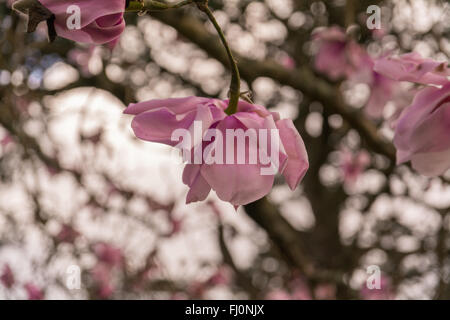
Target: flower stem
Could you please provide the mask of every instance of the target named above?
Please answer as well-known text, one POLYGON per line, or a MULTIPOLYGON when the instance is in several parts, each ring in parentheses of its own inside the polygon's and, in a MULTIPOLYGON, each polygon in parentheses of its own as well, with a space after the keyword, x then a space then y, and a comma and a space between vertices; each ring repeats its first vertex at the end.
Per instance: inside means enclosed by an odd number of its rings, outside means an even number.
POLYGON ((131 0, 128 5, 126 9, 126 12, 130 12, 151 11, 160 11, 170 9, 174 9, 182 7, 193 3, 193 0, 184 0, 174 4, 169 4, 162 2, 150 0, 138 1, 140 0, 131 0))
POLYGON ((230 64, 232 76, 230 87, 230 97, 228 106, 225 112, 229 115, 236 113, 240 96, 240 76, 238 67, 235 59, 234 58, 225 36, 222 30, 209 7, 208 6, 207 1, 196 1, 197 6, 201 11, 205 12, 211 22, 217 31, 223 45, 225 47, 230 64))

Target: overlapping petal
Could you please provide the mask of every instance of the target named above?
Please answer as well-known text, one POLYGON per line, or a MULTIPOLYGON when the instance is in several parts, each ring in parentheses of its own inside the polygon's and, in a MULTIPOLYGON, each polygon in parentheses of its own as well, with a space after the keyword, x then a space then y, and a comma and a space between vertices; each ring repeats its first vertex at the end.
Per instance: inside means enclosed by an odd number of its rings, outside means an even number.
POLYGON ((197 139, 197 124, 201 124, 200 141, 194 141, 187 149, 194 152, 199 149, 202 153, 202 163, 191 162, 187 164, 183 173, 183 183, 190 187, 186 201, 187 203, 205 200, 212 188, 219 198, 230 203, 236 207, 250 203, 263 197, 270 192, 277 172, 282 173, 291 188, 296 188, 308 169, 307 153, 302 139, 291 120, 281 120, 278 113, 270 112, 264 107, 240 101, 236 113, 228 116, 224 111, 229 102, 213 99, 194 97, 173 99, 155 100, 130 105, 124 113, 134 115, 132 127, 137 137, 144 140, 176 146, 177 142, 171 139, 172 133, 178 129, 185 129, 197 139), (211 130, 215 130, 211 137, 207 137, 211 130), (221 160, 215 161, 220 154, 221 160), (223 139, 217 140, 220 135, 223 139))
POLYGON ((399 81, 406 81, 429 85, 431 84, 438 85, 443 85, 449 82, 450 70, 448 67, 446 62, 440 62, 424 58, 419 54, 415 52, 405 54, 398 57, 385 56, 376 60, 374 70, 392 79, 399 81))
POLYGON ((84 43, 102 44, 114 42, 118 39, 125 28, 125 22, 123 18, 123 14, 125 10, 126 0, 108 0, 107 3, 104 1, 88 0, 76 0, 72 1, 58 0, 38 0, 55 15, 55 28, 58 35, 71 40, 84 43), (70 6, 77 6, 80 10, 80 29, 75 29, 69 28, 67 23, 72 11, 68 10, 70 6))
POLYGON ((450 141, 448 138, 450 135, 450 82, 441 88, 429 87, 425 88, 418 93, 415 98, 412 105, 407 109, 403 113, 397 124, 395 132, 394 143, 397 149, 397 162, 402 163, 411 160, 413 167, 421 173, 425 175, 433 176, 441 174, 450 167, 450 158, 446 156, 450 147, 450 141))

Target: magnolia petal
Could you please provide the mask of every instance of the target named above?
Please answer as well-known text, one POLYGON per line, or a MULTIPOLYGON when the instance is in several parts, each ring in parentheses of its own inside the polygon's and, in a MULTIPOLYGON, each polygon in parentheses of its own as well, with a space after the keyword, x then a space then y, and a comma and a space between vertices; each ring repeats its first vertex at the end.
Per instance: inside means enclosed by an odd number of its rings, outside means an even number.
MULTIPOLYGON (((258 152, 257 147, 247 143, 245 151, 247 155, 245 164, 219 164, 203 165, 200 172, 207 182, 216 193, 221 200, 229 202, 235 206, 244 205, 260 199, 270 192, 274 181, 274 175, 261 175, 261 165, 257 164, 248 164, 248 155, 254 153, 258 152)), ((225 133, 227 129, 247 129, 238 119, 233 116, 229 116, 223 120, 218 124, 217 129, 225 133)), ((224 157, 226 157, 226 150, 231 150, 229 145, 227 149, 227 142, 224 142, 224 157)), ((236 156, 236 144, 234 144, 234 152, 236 156)))
POLYGON ((202 201, 206 199, 211 189, 211 188, 206 181, 202 176, 200 172, 201 165, 187 164, 183 172, 183 183, 190 187, 186 200, 186 205, 193 202, 202 201))
POLYGON ((102 44, 108 43, 119 37, 125 28, 125 22, 123 18, 123 13, 125 9, 126 0, 109 0, 107 5, 105 6, 104 2, 92 0, 79 0, 71 1, 69 5, 66 1, 57 0, 38 0, 55 15, 55 28, 58 35, 74 41, 87 43, 102 44), (80 24, 80 29, 69 29, 67 20, 70 15, 67 11, 70 6, 77 6, 80 10, 81 19, 80 24))
POLYGON ((286 166, 282 173, 291 189, 294 190, 303 178, 309 167, 308 155, 303 140, 294 125, 291 119, 285 119, 277 121, 277 126, 280 131, 280 136, 288 158, 286 166))
POLYGON ((195 110, 198 106, 209 102, 214 99, 191 96, 190 97, 178 98, 160 99, 156 99, 129 105, 124 112, 126 114, 133 115, 137 115, 147 111, 160 109, 165 108, 169 110, 175 114, 183 114, 190 111, 195 110))
POLYGON ((445 173, 450 167, 450 150, 447 150, 440 152, 424 153, 414 154, 411 159, 412 167, 417 171, 422 174, 426 176, 433 177, 441 175, 445 173))

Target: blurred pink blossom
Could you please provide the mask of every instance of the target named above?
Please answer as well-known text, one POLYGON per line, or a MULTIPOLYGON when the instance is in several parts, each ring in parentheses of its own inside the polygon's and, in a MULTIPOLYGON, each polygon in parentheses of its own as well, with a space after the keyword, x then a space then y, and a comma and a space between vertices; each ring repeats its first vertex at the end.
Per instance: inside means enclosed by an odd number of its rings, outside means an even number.
POLYGON ((28 300, 43 300, 44 298, 44 294, 42 290, 35 285, 31 283, 28 283, 24 285, 24 287, 28 295, 28 300))
POLYGON ((374 68, 375 71, 381 74, 398 81, 406 81, 428 85, 432 84, 437 85, 443 85, 449 82, 450 70, 447 65, 447 62, 438 62, 434 60, 423 58, 419 53, 414 52, 405 54, 398 57, 385 56, 376 60, 374 68))
POLYGON ((121 249, 115 247, 111 245, 104 243, 97 243, 94 247, 94 252, 98 259, 102 262, 111 267, 121 266, 123 262, 123 257, 121 249))
POLYGON ((340 165, 343 177, 344 183, 351 185, 355 183, 359 177, 365 170, 370 164, 370 155, 366 151, 362 150, 355 153, 347 149, 343 149, 340 154, 340 165))
POLYGON ((394 299, 394 294, 391 283, 390 279, 383 275, 382 274, 380 281, 380 289, 375 289, 377 288, 370 289, 368 288, 366 283, 363 284, 360 291, 360 295, 362 299, 367 300, 390 300, 394 299))
POLYGON ((59 232, 56 236, 56 240, 59 242, 64 243, 74 243, 76 239, 77 238, 78 238, 80 234, 71 226, 67 224, 63 224, 60 231, 59 232))
POLYGON ((103 299, 107 299, 111 297, 115 290, 114 286, 112 282, 112 270, 110 266, 104 263, 99 263, 94 266, 91 272, 92 277, 94 281, 96 289, 97 289, 96 294, 97 292, 99 298, 103 299))
POLYGON ((14 141, 11 135, 10 134, 6 134, 0 141, 0 144, 3 148, 7 146, 12 143, 14 143, 14 141))
POLYGON ((297 277, 291 284, 292 290, 291 299, 294 300, 311 300, 312 298, 311 294, 310 289, 305 281, 302 277, 297 277))
POLYGON ((9 265, 7 264, 5 264, 3 268, 2 275, 1 273, 0 280, 5 287, 9 289, 14 285, 15 281, 14 275, 9 265))
POLYGON ((411 161, 412 167, 420 173, 427 176, 436 176, 444 173, 450 166, 450 143, 448 138, 450 134, 450 82, 449 82, 441 88, 431 87, 427 87, 419 91, 416 95, 412 104, 403 112, 398 121, 395 129, 394 144, 397 150, 397 163, 400 164, 406 162, 411 161))
POLYGON ((286 68, 290 70, 292 70, 296 68, 296 63, 294 59, 290 56, 286 54, 287 55, 283 55, 283 57, 281 59, 281 64, 286 68))
POLYGON ((397 82, 386 77, 374 71, 372 71, 372 80, 368 83, 371 91, 368 101, 364 109, 369 116, 373 118, 379 118, 382 116, 384 108, 388 102, 393 100, 396 93, 397 93, 401 90, 397 82))
POLYGON ((318 51, 314 61, 316 70, 317 70, 325 74, 333 80, 337 80, 341 78, 347 78, 353 76, 358 69, 361 63, 361 60, 367 55, 364 49, 361 47, 354 41, 348 38, 343 29, 337 26, 332 26, 332 27, 321 29, 313 34, 313 41, 318 45, 318 51))

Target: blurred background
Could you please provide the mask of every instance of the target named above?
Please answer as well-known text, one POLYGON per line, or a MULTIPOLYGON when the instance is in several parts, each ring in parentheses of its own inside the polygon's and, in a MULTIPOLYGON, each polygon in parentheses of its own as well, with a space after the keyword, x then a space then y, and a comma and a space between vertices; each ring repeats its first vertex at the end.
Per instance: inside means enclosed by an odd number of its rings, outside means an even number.
POLYGON ((188 188, 181 181, 183 166, 175 161, 169 147, 137 140, 130 129, 131 117, 121 114, 128 103, 152 99, 194 95, 226 98, 230 78, 225 54, 209 21, 194 7, 149 15, 125 14, 127 26, 116 48, 84 46, 61 38, 48 44, 44 23, 32 34, 26 34, 26 21, 10 10, 11 1, 0 0, 0 299, 450 299, 450 187, 450 175, 430 179, 417 174, 407 166, 394 167, 391 116, 399 110, 398 95, 408 102, 415 87, 399 86, 376 118, 364 110, 374 93, 370 84, 334 78, 318 70, 315 60, 321 47, 313 35, 324 28, 337 25, 373 57, 386 53, 414 52, 445 62, 450 54, 450 4, 439 0, 346 1, 276 0, 257 1, 237 0, 210 1, 210 5, 236 53, 246 89, 251 90, 255 102, 294 120, 307 146, 311 167, 299 188, 293 193, 280 178, 268 197, 236 210, 212 193, 205 202, 184 205, 188 188), (381 30, 367 29, 367 6, 374 4, 381 8, 381 30), (370 290, 365 282, 379 270, 380 289, 370 290))

